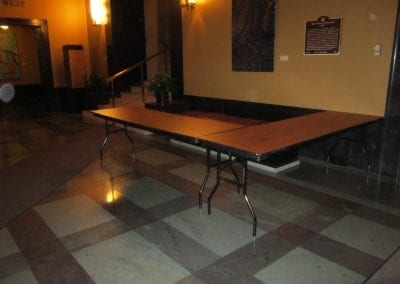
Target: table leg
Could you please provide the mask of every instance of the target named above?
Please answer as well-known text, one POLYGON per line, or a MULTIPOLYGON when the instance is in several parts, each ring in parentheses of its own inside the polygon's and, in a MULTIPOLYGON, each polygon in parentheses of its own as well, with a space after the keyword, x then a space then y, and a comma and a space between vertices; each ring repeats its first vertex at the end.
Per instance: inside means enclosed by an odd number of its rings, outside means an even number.
POLYGON ((127 138, 133 146, 134 143, 133 140, 128 133, 127 126, 128 125, 124 125, 124 131, 127 138))
POLYGON ((111 130, 111 128, 114 124, 115 126, 115 122, 110 123, 108 119, 105 119, 105 137, 99 151, 100 151, 100 159, 102 162, 103 158, 103 151, 105 146, 108 141, 109 136, 112 132, 113 133, 124 131, 127 138, 133 146, 134 143, 133 140, 128 133, 127 126, 128 125, 124 125, 124 129, 119 129, 111 130))
POLYGON ((248 163, 247 159, 243 158, 242 161, 243 180, 242 182, 243 192, 243 196, 245 200, 251 215, 253 219, 253 237, 257 236, 256 235, 257 225, 257 218, 253 207, 247 195, 247 177, 248 167, 248 163))
POLYGON ((198 197, 199 207, 201 210, 202 206, 202 195, 204 191, 207 181, 210 175, 210 170, 211 166, 210 161, 210 150, 208 147, 206 150, 207 162, 206 160, 207 167, 206 174, 203 179, 202 184, 199 190, 198 197))
POLYGON ((108 119, 105 119, 105 137, 103 142, 99 150, 100 152, 100 159, 102 162, 103 158, 103 150, 108 140, 109 132, 109 128, 108 119))
POLYGON ((220 184, 221 176, 221 152, 219 151, 217 151, 217 160, 216 164, 217 180, 215 185, 208 198, 208 214, 211 214, 211 200, 213 196, 218 188, 220 184))
POLYGON ((237 193, 240 194, 240 181, 238 176, 233 166, 234 161, 232 160, 232 156, 233 155, 229 154, 229 166, 231 171, 234 176, 237 186, 237 193))
MULTIPOLYGON (((235 183, 238 187, 240 193, 240 187, 244 188, 243 189, 243 196, 250 213, 253 220, 253 237, 257 236, 256 235, 257 227, 257 219, 255 211, 247 195, 247 186, 248 164, 248 160, 245 158, 240 158, 242 170, 242 182, 240 182, 239 177, 235 174, 235 180, 230 180, 228 181, 235 183)), ((216 179, 216 183, 213 188, 208 197, 208 214, 211 214, 211 201, 213 196, 217 190, 220 184, 221 179, 223 179, 221 174, 222 170, 221 165, 223 163, 221 160, 221 152, 217 150, 216 172, 217 176, 216 179)), ((207 149, 207 172, 205 177, 204 177, 202 185, 199 191, 199 208, 203 207, 202 206, 202 195, 205 185, 210 174, 210 170, 211 166, 210 161, 210 151, 211 150, 207 149)), ((230 156, 229 158, 230 166, 233 173, 235 173, 232 167, 232 161, 230 156)))

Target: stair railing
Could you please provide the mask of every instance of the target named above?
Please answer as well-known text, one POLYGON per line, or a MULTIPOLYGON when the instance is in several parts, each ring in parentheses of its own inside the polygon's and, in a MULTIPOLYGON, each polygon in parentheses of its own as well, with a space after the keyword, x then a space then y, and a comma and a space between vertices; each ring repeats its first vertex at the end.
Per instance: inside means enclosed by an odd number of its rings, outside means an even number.
POLYGON ((119 78, 120 78, 130 72, 139 68, 140 68, 140 73, 141 89, 143 103, 145 100, 145 88, 144 81, 145 83, 144 74, 144 68, 148 61, 149 61, 161 55, 165 55, 164 65, 165 71, 166 72, 168 71, 167 56, 169 49, 164 49, 150 56, 145 59, 130 66, 122 70, 111 76, 106 80, 111 86, 111 93, 112 107, 115 107, 115 90, 114 81, 119 78))

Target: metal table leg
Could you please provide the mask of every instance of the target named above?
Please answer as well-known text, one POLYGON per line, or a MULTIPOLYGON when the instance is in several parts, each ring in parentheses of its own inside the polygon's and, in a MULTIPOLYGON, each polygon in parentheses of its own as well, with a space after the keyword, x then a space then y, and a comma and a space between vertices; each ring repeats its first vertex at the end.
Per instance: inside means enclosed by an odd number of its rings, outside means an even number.
POLYGON ((243 196, 245 200, 251 215, 253 219, 253 237, 257 236, 256 235, 257 225, 257 218, 253 207, 247 195, 247 177, 248 167, 248 163, 247 159, 244 159, 243 157, 242 162, 243 179, 242 183, 243 191, 243 196))
POLYGON ((202 206, 202 195, 204 191, 207 181, 210 175, 210 170, 211 166, 210 161, 210 150, 208 147, 206 150, 207 161, 206 162, 207 165, 205 166, 207 167, 206 174, 203 179, 202 184, 199 190, 198 197, 199 207, 201 210, 202 206))
POLYGON ((229 154, 229 166, 231 171, 234 176, 236 182, 237 188, 237 193, 240 194, 240 181, 238 176, 233 166, 234 160, 233 161, 232 156, 233 155, 229 154))
POLYGON ((211 201, 213 196, 218 188, 220 184, 221 176, 221 152, 219 151, 217 151, 217 159, 216 168, 217 174, 216 183, 208 198, 208 214, 211 214, 211 201))
POLYGON ((103 158, 103 150, 108 140, 109 134, 109 126, 108 119, 105 119, 105 137, 103 142, 100 148, 100 159, 102 162, 103 158))
MULTIPOLYGON (((240 193, 240 187, 244 188, 243 189, 243 196, 244 198, 253 220, 253 237, 257 236, 256 235, 257 227, 257 218, 253 207, 247 194, 247 186, 248 164, 248 160, 245 158, 240 158, 241 162, 242 172, 242 180, 240 183, 239 177, 234 173, 235 180, 231 180, 221 177, 222 169, 221 164, 227 161, 221 161, 221 152, 217 150, 217 155, 216 170, 217 174, 216 179, 216 183, 213 188, 208 198, 208 214, 211 214, 211 202, 214 195, 219 187, 221 180, 227 180, 232 183, 236 184, 240 193)), ((204 188, 210 173, 211 164, 210 161, 210 151, 211 150, 207 149, 207 172, 203 180, 203 182, 199 192, 199 208, 203 207, 202 206, 202 195, 204 188)), ((233 169, 231 156, 229 156, 230 169, 235 173, 233 169)))
POLYGON ((111 130, 111 127, 115 125, 116 122, 112 122, 111 124, 107 118, 105 120, 105 137, 103 141, 99 150, 100 154, 100 159, 102 162, 103 158, 103 151, 105 146, 108 141, 109 136, 112 132, 113 133, 124 131, 127 138, 133 146, 134 144, 132 137, 128 134, 127 125, 124 125, 124 129, 117 129, 111 130))

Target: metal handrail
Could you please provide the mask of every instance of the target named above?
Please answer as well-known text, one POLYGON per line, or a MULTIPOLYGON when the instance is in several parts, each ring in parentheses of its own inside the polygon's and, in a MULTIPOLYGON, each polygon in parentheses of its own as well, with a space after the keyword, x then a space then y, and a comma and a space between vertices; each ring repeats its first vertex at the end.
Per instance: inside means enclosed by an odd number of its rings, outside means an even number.
MULTIPOLYGON (((145 100, 144 93, 145 88, 144 85, 144 65, 149 61, 163 54, 168 54, 166 53, 170 50, 168 49, 164 49, 150 56, 145 59, 134 64, 126 68, 107 78, 106 81, 111 84, 111 93, 112 107, 115 107, 115 94, 114 81, 119 78, 134 70, 138 68, 140 68, 140 73, 142 92, 142 97, 143 101, 145 100)), ((165 60, 165 72, 167 72, 167 60, 165 60)))

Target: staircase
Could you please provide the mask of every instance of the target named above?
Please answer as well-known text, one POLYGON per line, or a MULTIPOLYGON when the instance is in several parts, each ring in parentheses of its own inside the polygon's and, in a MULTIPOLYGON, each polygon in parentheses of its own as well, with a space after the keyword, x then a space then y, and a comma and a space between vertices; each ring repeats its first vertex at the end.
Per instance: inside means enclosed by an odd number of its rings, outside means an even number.
MULTIPOLYGON (((107 84, 111 87, 111 96, 114 97, 114 106, 111 98, 107 104, 99 105, 98 108, 100 109, 116 107, 127 107, 132 106, 141 108, 145 108, 145 103, 155 102, 155 98, 152 93, 148 92, 148 88, 149 82, 144 79, 146 77, 144 73, 146 64, 151 60, 156 59, 163 55, 164 61, 164 72, 168 73, 168 67, 170 54, 168 53, 170 52, 168 48, 166 48, 148 57, 143 60, 132 65, 122 70, 111 76, 106 80, 107 84), (121 92, 118 98, 116 92, 115 94, 114 81, 118 79, 132 71, 138 69, 140 70, 140 74, 141 82, 144 86, 144 94, 142 91, 142 87, 133 86, 130 91, 125 92, 121 92)), ((84 120, 89 118, 93 121, 94 117, 90 112, 90 109, 82 112, 82 116, 84 120)))
MULTIPOLYGON (((148 91, 147 92, 147 87, 145 87, 144 98, 142 95, 142 88, 139 86, 132 86, 130 90, 129 91, 125 91, 120 93, 120 97, 116 97, 115 100, 115 107, 125 107, 129 106, 142 107, 144 108, 144 103, 150 102, 154 102, 155 98, 153 94, 148 91)), ((112 108, 111 99, 109 103, 110 104, 100 105, 99 104, 99 108, 112 108)))
MULTIPOLYGON (((155 102, 155 98, 153 94, 148 91, 146 86, 145 88, 144 97, 144 101, 142 94, 142 88, 139 86, 132 86, 130 91, 121 92, 119 97, 115 97, 115 107, 135 107, 144 108, 146 103, 151 102, 155 102)), ((91 121, 96 119, 90 111, 91 110, 83 110, 82 113, 82 117, 84 121, 88 121, 88 119, 91 121)), ((98 106, 99 109, 112 108, 111 98, 108 104, 103 104, 98 106)))

